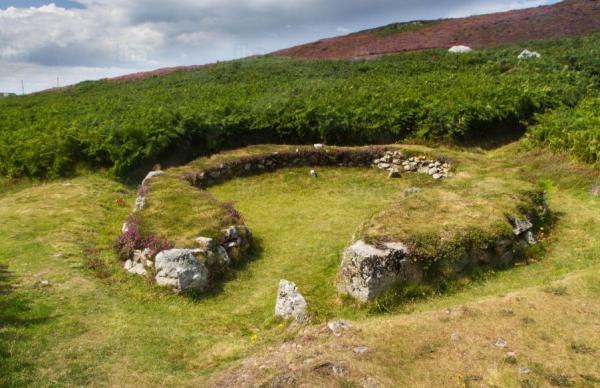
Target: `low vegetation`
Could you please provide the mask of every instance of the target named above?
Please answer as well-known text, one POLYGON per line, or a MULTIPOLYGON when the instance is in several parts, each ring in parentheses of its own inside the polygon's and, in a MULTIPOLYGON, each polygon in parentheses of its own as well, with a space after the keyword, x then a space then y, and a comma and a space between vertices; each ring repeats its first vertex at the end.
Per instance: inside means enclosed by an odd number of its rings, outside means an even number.
POLYGON ((370 61, 311 61, 271 57, 253 58, 128 82, 106 81, 88 82, 64 89, 0 100, 0 175, 14 177, 53 177, 71 173, 77 165, 109 167, 117 176, 130 177, 133 172, 144 173, 158 160, 168 164, 180 163, 194 155, 210 153, 225 148, 257 142, 307 142, 324 141, 331 144, 376 143, 412 139, 435 141, 455 141, 477 135, 483 138, 522 131, 521 123, 552 108, 574 106, 597 85, 599 48, 597 34, 584 38, 530 43, 528 47, 543 53, 540 60, 520 60, 516 58, 523 46, 508 46, 457 56, 438 50, 390 56, 370 61))
POLYGON ((564 106, 549 113, 537 117, 539 123, 531 128, 527 135, 526 141, 531 145, 546 147, 555 152, 562 152, 567 153, 584 162, 600 167, 600 96, 596 94, 583 99, 577 106, 573 107, 564 106))

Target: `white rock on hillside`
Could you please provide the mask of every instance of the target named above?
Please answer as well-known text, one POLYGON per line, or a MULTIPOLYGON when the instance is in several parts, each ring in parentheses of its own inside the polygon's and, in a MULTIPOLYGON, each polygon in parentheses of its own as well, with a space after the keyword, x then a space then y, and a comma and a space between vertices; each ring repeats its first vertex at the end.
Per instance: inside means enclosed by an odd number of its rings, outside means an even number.
POLYGON ((286 319, 292 317, 298 322, 301 323, 306 321, 308 317, 306 310, 307 308, 307 304, 305 300, 298 290, 297 286, 292 282, 282 279, 279 283, 279 287, 276 302, 275 311, 275 315, 286 319))
POLYGON ((419 283, 423 276, 421 267, 408 258, 409 251, 403 243, 384 243, 379 247, 368 244, 360 239, 346 250, 343 257, 338 285, 340 291, 348 293, 355 298, 364 302, 371 300, 393 285, 399 282, 419 283))
POLYGON ((525 49, 519 54, 518 58, 521 59, 536 58, 540 58, 541 56, 538 52, 532 51, 525 49))
POLYGON ((467 53, 472 51, 472 49, 470 47, 462 45, 452 46, 448 51, 451 53, 467 53))
POLYGON ((153 171, 149 172, 143 180, 141 184, 142 184, 143 187, 148 181, 149 180, 157 176, 163 175, 164 173, 163 171, 159 170, 156 171, 153 171))
POLYGON ((156 256, 155 263, 157 273, 155 278, 158 285, 172 287, 177 290, 183 291, 187 290, 204 291, 209 285, 209 272, 205 265, 197 260, 193 250, 185 249, 172 249, 161 252, 156 256))

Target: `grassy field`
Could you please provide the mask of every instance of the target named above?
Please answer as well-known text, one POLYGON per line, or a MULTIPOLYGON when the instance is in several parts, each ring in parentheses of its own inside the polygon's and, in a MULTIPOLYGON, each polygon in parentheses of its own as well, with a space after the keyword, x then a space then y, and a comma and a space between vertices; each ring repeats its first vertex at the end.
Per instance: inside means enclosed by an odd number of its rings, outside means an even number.
POLYGON ((543 385, 566 381, 580 385, 593 385, 600 377, 598 361, 594 355, 600 348, 597 327, 599 313, 600 201, 589 193, 590 186, 599 182, 598 172, 543 154, 518 154, 514 145, 489 153, 465 153, 465 157, 475 158, 535 183, 541 181, 549 190, 550 206, 561 216, 548 241, 548 253, 537 262, 458 285, 447 294, 415 298, 382 314, 368 308, 356 309, 337 300, 332 286, 341 251, 360 224, 386 205, 391 195, 414 183, 409 180, 389 180, 377 170, 321 169, 318 181, 309 179, 306 169, 287 169, 275 173, 235 180, 210 189, 221 200, 234 200, 257 238, 260 249, 255 258, 213 293, 196 300, 171 294, 124 273, 118 265, 111 247, 133 203, 136 191, 98 173, 45 184, 26 184, 0 192, 0 362, 0 385, 7 386, 176 386, 196 386, 211 382, 233 383, 247 372, 246 384, 268 381, 298 361, 304 381, 328 384, 358 383, 368 375, 387 385, 395 381, 417 386, 452 381, 464 385, 469 376, 489 384, 516 385, 524 378, 543 385), (282 277, 297 282, 316 315, 315 324, 301 333, 272 317, 277 281, 282 277), (282 353, 281 344, 302 341, 303 350, 294 353, 314 360, 343 361, 349 371, 344 379, 322 373, 311 363, 282 353), (324 333, 321 320, 336 316, 351 318, 359 330, 338 340, 324 333), (494 348, 495 336, 503 336, 518 353, 518 366, 502 365, 503 351, 494 348), (347 346, 364 343, 377 351, 357 360, 347 346), (285 363, 258 369, 253 363, 270 357, 285 363), (447 337, 456 330, 467 340, 456 346, 447 343, 447 337), (532 371, 526 376, 518 375, 515 368, 525 362, 532 371), (443 311, 448 308, 462 312, 462 319, 443 311), (49 279, 49 287, 39 281, 49 279))

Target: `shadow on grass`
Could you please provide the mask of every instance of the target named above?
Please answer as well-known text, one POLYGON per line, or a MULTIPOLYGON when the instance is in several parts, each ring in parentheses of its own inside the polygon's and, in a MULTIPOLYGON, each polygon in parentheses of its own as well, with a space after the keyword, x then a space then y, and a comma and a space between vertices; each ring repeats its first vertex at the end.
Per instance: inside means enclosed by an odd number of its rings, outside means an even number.
POLYGON ((20 348, 19 343, 23 343, 26 339, 27 335, 23 331, 33 326, 45 323, 49 320, 49 316, 35 317, 31 317, 31 299, 21 293, 17 292, 14 284, 15 278, 14 274, 10 271, 6 265, 0 263, 0 366, 0 386, 9 385, 15 375, 19 374, 21 371, 33 368, 35 366, 21 359, 16 360, 12 359, 15 355, 15 349, 20 348))
POLYGON ((254 235, 249 253, 245 259, 235 265, 225 274, 217 278, 213 279, 213 283, 208 291, 200 292, 185 292, 184 295, 195 301, 199 301, 215 297, 223 292, 225 284, 238 278, 241 272, 245 270, 249 264, 260 259, 263 255, 262 240, 254 235))

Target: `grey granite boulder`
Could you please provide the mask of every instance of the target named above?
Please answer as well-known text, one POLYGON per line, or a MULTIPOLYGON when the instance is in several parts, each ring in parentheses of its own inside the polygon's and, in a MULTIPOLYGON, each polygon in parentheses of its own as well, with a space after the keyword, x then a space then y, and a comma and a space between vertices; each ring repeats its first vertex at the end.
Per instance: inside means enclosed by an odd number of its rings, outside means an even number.
POLYGON ((179 291, 193 290, 196 291, 203 291, 208 288, 210 279, 208 270, 205 264, 200 262, 196 257, 196 251, 187 249, 173 249, 160 252, 155 258, 156 276, 155 278, 158 285, 171 287, 179 291))
POLYGON ((343 256, 338 283, 338 289, 349 294, 360 301, 366 302, 371 300, 395 284, 403 282, 410 283, 418 283, 422 282, 423 272, 421 266, 410 259, 408 249, 403 243, 384 243, 378 246, 368 244, 361 239, 347 249, 343 256))
POLYGON ((280 280, 275 309, 275 315, 284 318, 293 318, 300 323, 307 321, 308 317, 306 310, 308 305, 305 300, 298 290, 297 286, 292 282, 285 280, 280 280))
POLYGON ((519 236, 532 229, 533 225, 530 220, 526 218, 522 220, 516 217, 511 217, 510 219, 511 223, 513 226, 513 233, 517 236, 519 236))

